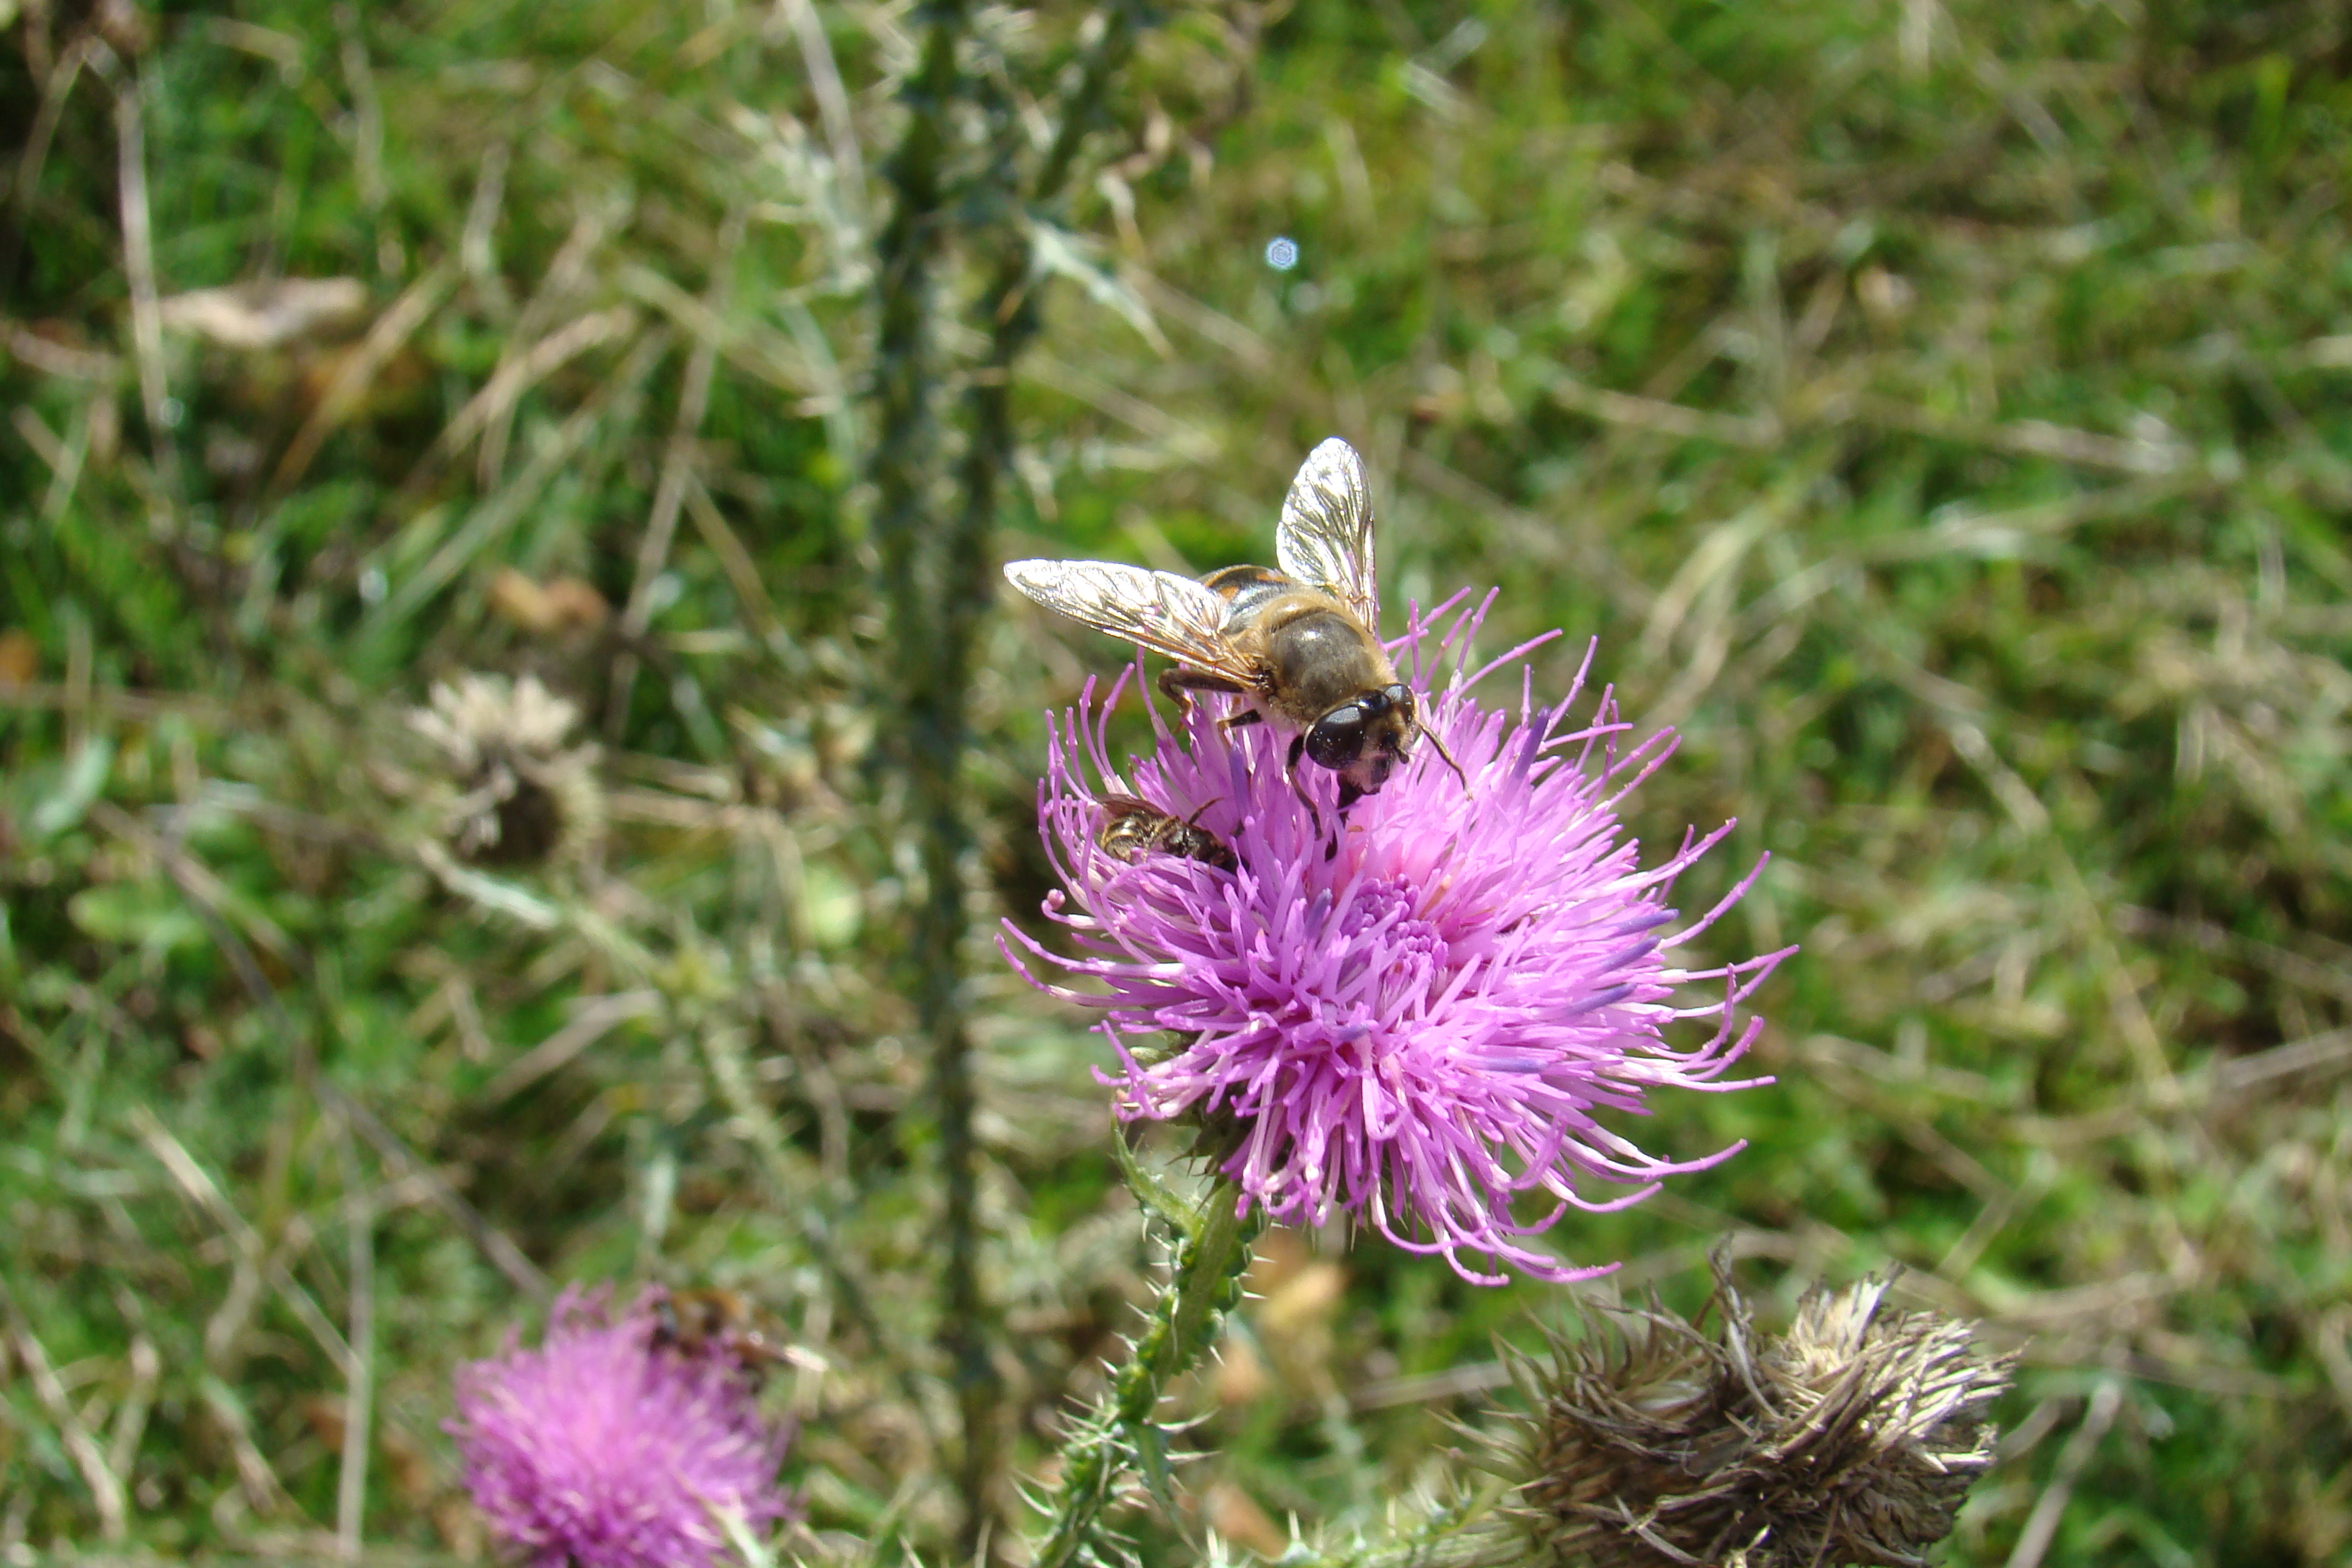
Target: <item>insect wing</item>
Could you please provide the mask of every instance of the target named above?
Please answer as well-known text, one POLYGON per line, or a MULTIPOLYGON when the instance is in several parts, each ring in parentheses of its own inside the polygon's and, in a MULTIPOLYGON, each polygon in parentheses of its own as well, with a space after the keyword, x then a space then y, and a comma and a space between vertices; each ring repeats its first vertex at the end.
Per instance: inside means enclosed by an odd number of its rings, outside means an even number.
POLYGON ((1251 666, 1235 656, 1222 631, 1229 607, 1218 595, 1193 579, 1122 563, 1087 561, 1025 560, 1007 563, 1003 572, 1012 584, 1032 600, 1112 636, 1145 646, 1182 662, 1245 685, 1255 684, 1251 666))
POLYGON ((1376 635, 1380 625, 1373 516, 1366 473, 1360 458, 1346 441, 1331 437, 1318 446, 1298 469, 1286 499, 1276 537, 1277 562, 1285 574, 1339 597, 1376 635))

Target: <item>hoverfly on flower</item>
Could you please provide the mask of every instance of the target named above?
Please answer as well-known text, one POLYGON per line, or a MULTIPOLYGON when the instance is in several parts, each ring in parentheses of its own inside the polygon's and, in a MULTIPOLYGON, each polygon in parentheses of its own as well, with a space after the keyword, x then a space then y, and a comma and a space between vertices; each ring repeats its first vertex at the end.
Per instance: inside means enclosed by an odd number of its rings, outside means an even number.
POLYGON ((1373 512, 1363 462, 1348 442, 1332 437, 1316 447, 1298 470, 1286 495, 1276 537, 1279 570, 1255 565, 1226 566, 1199 580, 1115 562, 1028 560, 1007 563, 1003 572, 1015 587, 1036 603, 1179 661, 1159 679, 1162 691, 1183 701, 1199 690, 1238 696, 1246 706, 1224 722, 1230 727, 1263 721, 1289 733, 1284 773, 1293 775, 1301 756, 1339 775, 1339 807, 1379 791, 1407 756, 1407 743, 1418 733, 1437 740, 1421 721, 1418 695, 1400 676, 1380 638, 1373 512))

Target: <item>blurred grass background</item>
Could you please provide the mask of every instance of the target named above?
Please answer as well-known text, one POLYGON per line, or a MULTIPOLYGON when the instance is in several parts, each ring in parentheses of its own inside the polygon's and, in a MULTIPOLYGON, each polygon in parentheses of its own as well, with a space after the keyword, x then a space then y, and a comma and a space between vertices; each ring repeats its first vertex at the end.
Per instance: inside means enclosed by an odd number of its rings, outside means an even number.
MULTIPOLYGON (((1803 942, 1766 997, 1768 1090, 1658 1104, 1654 1144, 1752 1149, 1631 1213, 1563 1225, 1557 1243, 1690 1306, 1722 1237, 1767 1294, 1899 1260, 1908 1293, 2028 1345, 2001 1464, 1965 1515, 1954 1563, 2338 1563, 2352 1548, 2352 994, 2347 649, 2352 649, 2352 252, 2345 225, 2352 26, 2342 0, 1343 2, 973 12, 950 64, 920 363, 877 356, 880 253, 932 11, 904 5, 0 1, 0 1552, 484 1554, 441 1436, 449 1375, 573 1279, 740 1289, 814 1354, 778 1375, 815 1546, 955 1541, 961 1424, 940 1305, 943 1136, 908 955, 929 839, 889 739, 904 710, 907 621, 878 593, 874 451, 894 427, 913 441, 917 530, 946 529, 975 389, 1004 388, 1016 444, 995 495, 993 555, 1101 555, 1192 571, 1265 556, 1282 486, 1315 439, 1346 434, 1375 473, 1390 605, 1499 583, 1499 635, 1568 628, 1541 666, 1563 683, 1589 634, 1633 714, 1685 738, 1633 808, 1645 844, 1736 815, 1733 850, 1685 885, 1698 908, 1766 849, 1772 868, 1713 939, 1723 956, 1803 942), (478 784, 409 721, 436 680, 533 677, 581 716, 497 854, 451 844, 478 784), (1091 48, 1139 22, 1062 198, 1022 205, 1091 48), (1044 330, 1001 374, 1002 323, 1032 305, 1044 330), (872 395, 910 367, 911 425, 872 395)), ((1153 1255, 1111 1166, 1097 1045, 995 961, 988 921, 1031 916, 1047 883, 1031 818, 1044 710, 1119 658, 1107 640, 1000 603, 954 684, 974 739, 948 775, 967 815, 964 1023, 976 1084, 974 1214, 1000 1555, 1031 1474, 1148 1289, 1153 1255)), ((1463 1287, 1441 1264, 1332 1237, 1273 1237, 1224 1365, 1184 1395, 1204 1413, 1183 1528, 1278 1551, 1286 1519, 1341 1527, 1439 1478, 1502 1380, 1491 1347, 1549 1292, 1463 1287)), ((1186 1551, 1138 1512, 1156 1562, 1186 1551)))

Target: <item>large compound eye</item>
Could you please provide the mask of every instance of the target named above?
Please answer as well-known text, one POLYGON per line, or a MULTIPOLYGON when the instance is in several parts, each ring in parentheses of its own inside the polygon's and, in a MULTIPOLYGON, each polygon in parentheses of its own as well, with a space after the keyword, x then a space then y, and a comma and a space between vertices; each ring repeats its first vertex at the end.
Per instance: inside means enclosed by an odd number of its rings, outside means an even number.
POLYGON ((1383 693, 1390 704, 1395 707, 1409 723, 1416 721, 1417 708, 1415 696, 1409 687, 1400 682, 1385 688, 1383 693))
POLYGON ((1353 701, 1328 711, 1309 730, 1305 739, 1306 753, 1319 765, 1331 770, 1343 770, 1360 755, 1367 716, 1361 704, 1353 701))

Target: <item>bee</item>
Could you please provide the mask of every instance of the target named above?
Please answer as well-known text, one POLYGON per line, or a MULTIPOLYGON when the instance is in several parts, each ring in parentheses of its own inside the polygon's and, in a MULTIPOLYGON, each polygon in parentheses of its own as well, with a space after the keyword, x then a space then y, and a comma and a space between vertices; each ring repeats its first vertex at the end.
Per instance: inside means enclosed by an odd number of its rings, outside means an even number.
POLYGON ((780 1327, 739 1292, 720 1288, 666 1290, 653 1304, 655 1327, 652 1342, 656 1348, 673 1350, 690 1359, 714 1353, 731 1360, 754 1379, 763 1378, 769 1367, 791 1358, 780 1327))
POLYGON ((1160 853, 1197 861, 1232 872, 1238 871, 1238 859, 1228 843, 1198 825, 1199 810, 1190 818, 1180 818, 1136 797, 1110 794, 1100 802, 1107 818, 1096 836, 1097 846, 1113 858, 1133 864, 1148 854, 1160 853))
POLYGON ((1202 691, 1237 694, 1249 705, 1226 724, 1267 722, 1291 732, 1285 773, 1294 779, 1301 756, 1339 774, 1340 808, 1380 789, 1407 755, 1407 743, 1416 732, 1425 735, 1412 689, 1402 682, 1376 634, 1379 617, 1373 520, 1365 470, 1359 455, 1335 437, 1318 445, 1298 470, 1287 492, 1276 533, 1277 570, 1254 565, 1231 565, 1199 580, 1115 562, 1028 560, 1007 563, 1005 576, 1030 599, 1104 632, 1159 651, 1179 662, 1159 678, 1162 691, 1182 702, 1202 691))

